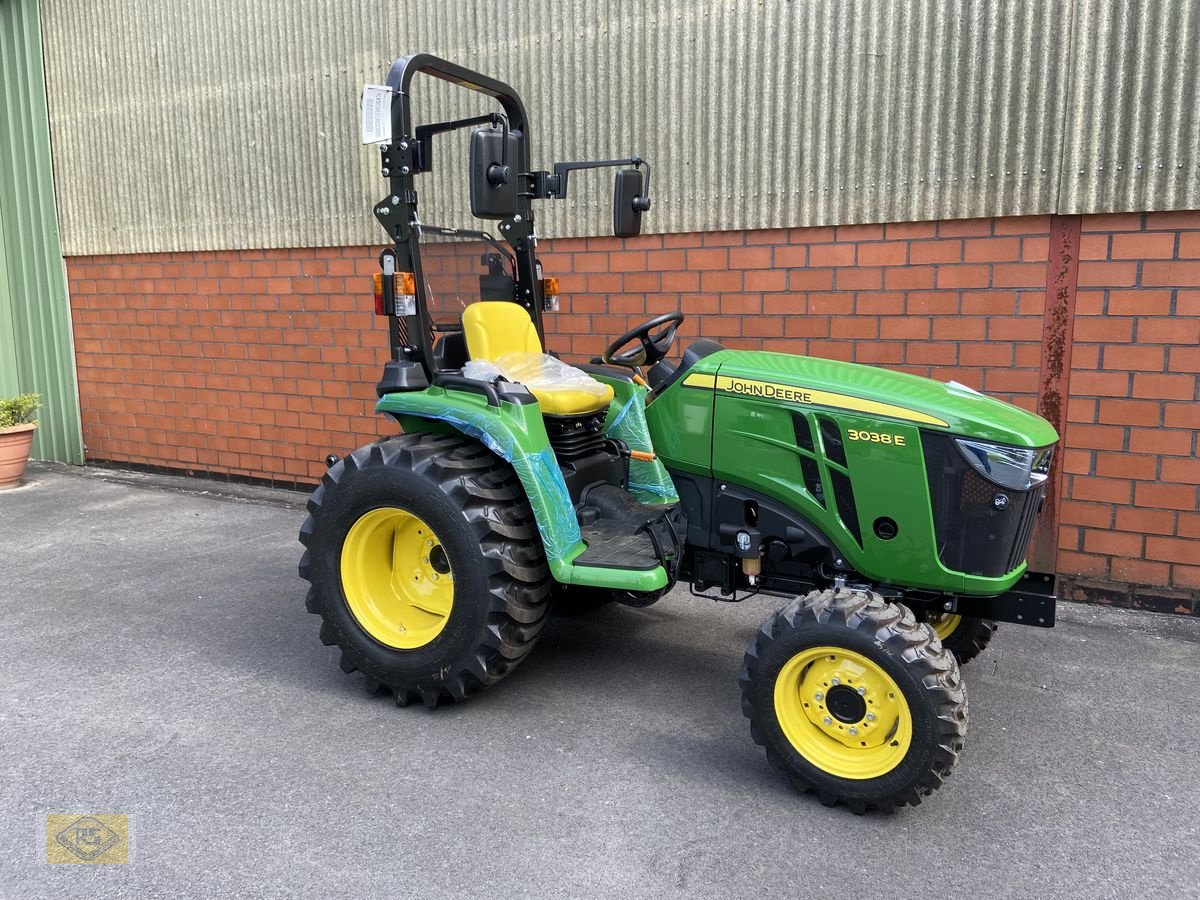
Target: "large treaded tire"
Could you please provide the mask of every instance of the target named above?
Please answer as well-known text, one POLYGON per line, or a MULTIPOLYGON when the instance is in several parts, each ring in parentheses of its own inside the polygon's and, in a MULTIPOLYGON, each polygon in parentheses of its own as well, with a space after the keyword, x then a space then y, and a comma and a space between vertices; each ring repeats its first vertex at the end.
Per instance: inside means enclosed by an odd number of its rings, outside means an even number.
POLYGON ((952 652, 961 666, 974 659, 988 647, 999 626, 995 621, 971 616, 963 616, 951 633, 945 637, 940 638, 944 647, 952 652))
POLYGON ((843 801, 857 815, 874 810, 890 812, 903 805, 915 805, 943 784, 963 747, 968 717, 967 696, 954 657, 938 643, 929 626, 917 622, 911 610, 870 593, 827 590, 798 598, 768 619, 748 646, 741 678, 743 712, 750 721, 752 740, 765 748, 771 764, 785 773, 798 791, 815 793, 827 807, 843 801), (841 647, 866 657, 883 669, 902 691, 912 717, 913 733, 910 749, 891 771, 877 777, 860 780, 836 776, 820 768, 801 755, 784 733, 776 714, 774 688, 781 669, 795 655, 812 647, 827 646, 841 647))
POLYGON ((419 698, 431 709, 444 699, 463 700, 508 675, 532 649, 547 619, 551 581, 532 511, 512 467, 478 443, 456 435, 406 434, 361 447, 328 470, 307 504, 309 515, 299 534, 305 549, 298 573, 311 584, 306 601, 307 610, 322 617, 321 642, 339 647, 343 672, 362 671, 369 694, 388 689, 401 707, 419 698), (395 505, 417 515, 434 529, 447 555, 454 579, 453 606, 443 631, 424 646, 404 651, 383 645, 366 633, 351 613, 341 586, 340 561, 343 541, 352 525, 368 510, 395 505))

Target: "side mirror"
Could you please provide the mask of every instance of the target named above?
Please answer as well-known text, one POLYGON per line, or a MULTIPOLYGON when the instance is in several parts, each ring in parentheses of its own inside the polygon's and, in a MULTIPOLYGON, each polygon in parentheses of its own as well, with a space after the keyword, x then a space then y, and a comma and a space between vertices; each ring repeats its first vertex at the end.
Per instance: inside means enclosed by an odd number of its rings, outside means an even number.
POLYGON ((472 216, 484 219, 505 219, 517 213, 518 162, 519 158, 518 145, 519 138, 516 133, 487 129, 478 129, 472 133, 469 151, 470 197, 472 216))
POLYGON ((621 238, 635 237, 641 232, 641 214, 650 208, 649 198, 643 195, 644 178, 640 168, 620 169, 616 174, 614 185, 613 228, 614 235, 621 238))

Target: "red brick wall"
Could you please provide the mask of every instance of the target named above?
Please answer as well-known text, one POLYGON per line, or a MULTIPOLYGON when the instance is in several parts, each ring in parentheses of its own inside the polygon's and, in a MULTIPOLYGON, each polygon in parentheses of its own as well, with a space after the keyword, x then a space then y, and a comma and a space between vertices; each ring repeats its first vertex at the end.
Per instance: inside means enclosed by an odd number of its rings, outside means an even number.
POLYGON ((316 480, 327 452, 340 452, 374 438, 386 425, 371 411, 375 385, 387 356, 386 328, 374 314, 369 279, 379 266, 370 248, 216 252, 67 259, 86 457, 93 459, 293 481, 316 480))
MULTIPOLYGON (((326 452, 344 452, 389 428, 370 411, 387 341, 381 321, 372 315, 368 276, 378 268, 371 247, 73 258, 68 263, 88 458, 295 481, 316 480, 326 452)), ((1048 216, 802 229, 544 241, 544 271, 561 277, 563 312, 546 317, 551 347, 577 360, 599 353, 607 338, 654 314, 681 307, 689 316, 683 336, 707 335, 734 347, 763 348, 882 365, 945 380, 957 380, 1032 409, 1036 409, 1050 226, 1048 216)), ((1200 212, 1083 217, 1058 559, 1072 592, 1111 602, 1195 611, 1200 590, 1200 515, 1197 511, 1200 343, 1200 217, 1200 212)))
POLYGON ((1200 412, 1197 391, 1200 369, 1200 212, 1087 216, 1083 221, 1064 473, 1067 483, 1061 508, 1058 563, 1060 571, 1080 574, 1073 588, 1082 596, 1162 609, 1195 610, 1200 586, 1200 460, 1196 457, 1200 412))
POLYGON ((967 384, 1033 409, 1036 401, 1047 258, 1049 217, 1032 217, 761 231, 645 236, 628 242, 591 238, 553 241, 542 256, 546 271, 558 274, 567 301, 563 314, 546 322, 557 348, 581 358, 599 354, 608 339, 649 316, 681 307, 689 316, 682 334, 715 338, 731 347, 798 353, 883 366, 967 384))

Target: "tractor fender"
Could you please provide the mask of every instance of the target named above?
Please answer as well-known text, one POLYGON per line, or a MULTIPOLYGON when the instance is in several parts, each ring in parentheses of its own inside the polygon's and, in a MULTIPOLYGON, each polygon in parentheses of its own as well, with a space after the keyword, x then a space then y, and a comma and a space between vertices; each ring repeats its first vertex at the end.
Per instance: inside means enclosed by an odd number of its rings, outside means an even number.
POLYGON ((585 550, 568 490, 556 460, 537 404, 501 402, 499 406, 490 406, 486 397, 473 393, 434 386, 422 391, 393 392, 383 395, 376 404, 376 411, 396 420, 406 432, 454 430, 478 441, 513 467, 531 506, 551 572, 559 582, 568 582, 572 560, 585 550))

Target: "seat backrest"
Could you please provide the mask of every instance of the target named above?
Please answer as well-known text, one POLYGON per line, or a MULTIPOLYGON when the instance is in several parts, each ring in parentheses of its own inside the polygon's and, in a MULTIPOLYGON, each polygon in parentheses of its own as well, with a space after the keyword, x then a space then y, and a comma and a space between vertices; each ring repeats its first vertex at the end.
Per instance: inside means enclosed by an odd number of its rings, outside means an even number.
POLYGON ((523 307, 514 302, 504 301, 478 301, 467 306, 462 315, 463 326, 470 358, 477 360, 492 360, 509 353, 542 353, 543 349, 535 327, 529 314, 523 307))

